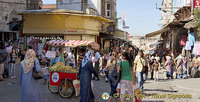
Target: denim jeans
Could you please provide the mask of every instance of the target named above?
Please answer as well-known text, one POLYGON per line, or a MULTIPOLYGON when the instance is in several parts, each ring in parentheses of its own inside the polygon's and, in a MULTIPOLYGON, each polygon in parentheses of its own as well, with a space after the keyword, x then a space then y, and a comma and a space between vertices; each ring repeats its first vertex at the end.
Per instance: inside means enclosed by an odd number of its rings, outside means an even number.
POLYGON ((118 86, 117 80, 110 75, 108 77, 110 86, 111 88, 111 90, 110 95, 112 99, 113 97, 113 95, 118 92, 116 91, 117 87, 117 84, 118 86))
POLYGON ((186 66, 183 66, 183 78, 187 78, 187 70, 186 66))
POLYGON ((136 71, 137 82, 138 86, 139 84, 140 90, 143 90, 143 85, 146 79, 146 74, 145 73, 136 71))
POLYGON ((10 64, 9 69, 9 76, 14 76, 16 65, 15 63, 10 63, 9 66, 10 64))
POLYGON ((184 76, 181 74, 177 74, 177 78, 180 79, 184 76))

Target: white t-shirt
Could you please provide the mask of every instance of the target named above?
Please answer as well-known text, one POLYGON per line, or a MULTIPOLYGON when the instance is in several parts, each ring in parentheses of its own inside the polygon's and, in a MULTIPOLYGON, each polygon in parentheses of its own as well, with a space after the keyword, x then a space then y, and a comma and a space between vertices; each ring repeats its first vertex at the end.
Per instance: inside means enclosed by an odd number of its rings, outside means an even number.
POLYGON ((74 63, 75 61, 75 56, 73 54, 69 54, 68 58, 70 59, 69 62, 70 63, 74 63))

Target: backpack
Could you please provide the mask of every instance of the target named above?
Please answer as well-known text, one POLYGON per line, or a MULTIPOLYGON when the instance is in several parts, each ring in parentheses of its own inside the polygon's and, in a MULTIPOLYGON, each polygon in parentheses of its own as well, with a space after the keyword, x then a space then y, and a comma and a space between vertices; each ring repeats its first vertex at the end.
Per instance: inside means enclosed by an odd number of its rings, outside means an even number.
POLYGON ((7 52, 1 49, 0 50, 0 64, 5 61, 6 61, 8 55, 7 52))

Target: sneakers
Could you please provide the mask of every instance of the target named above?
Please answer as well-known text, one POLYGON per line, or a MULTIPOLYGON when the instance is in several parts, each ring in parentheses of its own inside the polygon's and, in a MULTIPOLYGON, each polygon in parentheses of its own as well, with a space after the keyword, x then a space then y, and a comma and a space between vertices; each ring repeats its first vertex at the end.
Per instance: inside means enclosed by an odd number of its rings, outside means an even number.
POLYGON ((107 76, 106 78, 105 76, 105 81, 108 82, 107 76))

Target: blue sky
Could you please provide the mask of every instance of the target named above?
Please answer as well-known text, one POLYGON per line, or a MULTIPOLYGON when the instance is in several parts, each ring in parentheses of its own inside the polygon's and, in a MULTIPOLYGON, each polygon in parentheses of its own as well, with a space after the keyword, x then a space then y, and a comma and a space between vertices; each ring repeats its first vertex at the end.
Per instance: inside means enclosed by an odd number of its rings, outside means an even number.
MULTIPOLYGON (((155 4, 157 3, 160 8, 161 1, 163 0, 117 0, 117 7, 118 17, 122 17, 123 10, 124 11, 126 12, 126 25, 130 27, 129 29, 122 29, 122 20, 123 19, 119 20, 119 29, 125 30, 129 32, 132 35, 137 35, 142 36, 149 33, 160 29, 161 28, 160 24, 161 14, 159 10, 157 9, 156 8, 155 4)), ((56 0, 43 0, 43 4, 52 4, 56 3, 56 0)))

